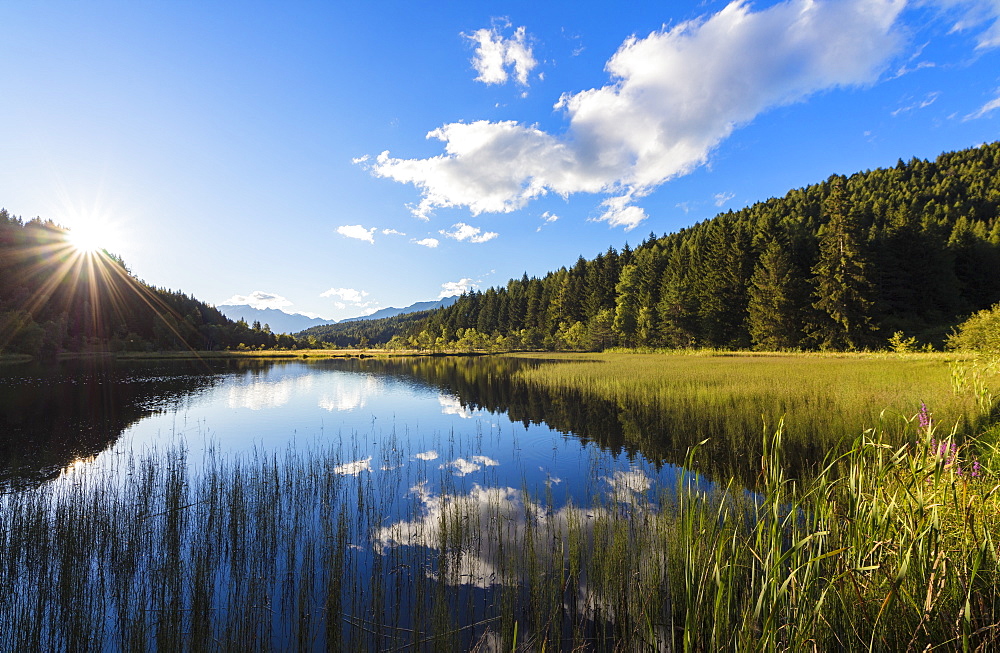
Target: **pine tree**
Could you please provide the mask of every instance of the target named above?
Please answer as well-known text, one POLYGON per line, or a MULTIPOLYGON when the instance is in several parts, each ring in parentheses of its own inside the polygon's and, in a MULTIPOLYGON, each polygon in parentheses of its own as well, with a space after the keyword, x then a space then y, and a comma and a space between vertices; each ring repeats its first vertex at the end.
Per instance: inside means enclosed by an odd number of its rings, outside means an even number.
POLYGON ((613 325, 614 332, 619 341, 626 346, 635 346, 638 326, 640 306, 639 297, 640 292, 638 267, 630 262, 622 268, 619 280, 615 287, 616 297, 616 307, 613 325))
POLYGON ((656 308, 659 328, 659 339, 669 347, 691 347, 697 343, 697 314, 688 277, 688 271, 691 258, 687 242, 683 242, 672 254, 662 276, 659 301, 656 308))
POLYGON ((820 313, 820 318, 811 328, 812 335, 824 349, 860 349, 872 342, 872 285, 868 277, 868 262, 863 245, 860 226, 851 211, 844 187, 844 180, 838 176, 830 179, 830 192, 823 206, 827 221, 820 233, 819 259, 813 269, 816 301, 812 304, 820 313))
POLYGON ((798 346, 801 336, 801 291, 800 276, 785 249, 778 240, 772 240, 764 251, 750 280, 748 310, 748 320, 749 332, 756 349, 777 350, 790 349, 798 346))

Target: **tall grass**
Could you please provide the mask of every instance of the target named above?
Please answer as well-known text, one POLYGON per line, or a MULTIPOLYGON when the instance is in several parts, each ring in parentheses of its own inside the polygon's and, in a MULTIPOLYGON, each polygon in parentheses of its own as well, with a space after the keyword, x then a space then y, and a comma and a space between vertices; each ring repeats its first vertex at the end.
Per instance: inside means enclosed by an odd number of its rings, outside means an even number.
POLYGON ((768 446, 761 492, 749 507, 724 494, 724 498, 682 492, 685 501, 674 537, 683 542, 704 542, 675 563, 680 570, 671 574, 672 588, 688 597, 684 609, 684 650, 923 650, 927 647, 964 650, 996 647, 999 616, 996 537, 1000 532, 995 476, 970 476, 935 453, 928 434, 900 447, 889 446, 873 432, 857 440, 849 452, 830 461, 824 471, 801 488, 781 473, 779 431, 768 446))
POLYGON ((618 353, 563 355, 554 363, 522 369, 517 376, 530 386, 556 394, 561 392, 611 401, 619 405, 623 425, 632 412, 655 415, 658 430, 649 429, 641 419, 626 436, 645 449, 666 452, 671 447, 678 463, 688 447, 708 438, 697 463, 699 469, 723 479, 733 474, 750 483, 741 464, 759 458, 762 453, 761 427, 773 432, 783 422, 783 445, 790 467, 799 468, 817 460, 867 429, 878 428, 886 441, 900 443, 921 401, 932 402, 938 422, 956 430, 958 438, 979 433, 990 420, 993 400, 986 388, 1000 380, 996 367, 957 363, 954 358, 939 354, 908 355, 877 355, 767 354, 722 352, 674 353, 618 353))

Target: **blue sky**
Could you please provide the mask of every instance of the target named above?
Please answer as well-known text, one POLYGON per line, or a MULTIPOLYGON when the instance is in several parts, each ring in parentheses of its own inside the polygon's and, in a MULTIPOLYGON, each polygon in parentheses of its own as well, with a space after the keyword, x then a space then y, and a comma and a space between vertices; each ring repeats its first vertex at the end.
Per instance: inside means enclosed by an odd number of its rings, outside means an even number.
POLYGON ((81 229, 94 229, 140 278, 218 304, 241 301, 335 320, 500 283, 523 274, 538 275, 627 242, 633 244, 826 178, 1000 139, 1000 1, 790 0, 784 2, 544 3, 13 2, 0 4, 4 41, 0 67, 0 205, 25 218, 39 216, 81 229))

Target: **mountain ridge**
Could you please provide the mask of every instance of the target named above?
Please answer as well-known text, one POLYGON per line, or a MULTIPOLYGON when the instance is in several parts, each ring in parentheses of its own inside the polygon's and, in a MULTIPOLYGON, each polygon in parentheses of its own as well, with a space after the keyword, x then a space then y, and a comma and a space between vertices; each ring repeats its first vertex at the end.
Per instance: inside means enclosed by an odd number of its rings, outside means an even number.
POLYGON ((249 324, 256 322, 269 327, 272 332, 295 334, 314 327, 368 320, 388 318, 411 313, 431 310, 450 306, 458 300, 458 295, 447 298, 417 302, 401 308, 391 307, 380 309, 369 315, 346 318, 341 320, 328 320, 321 318, 314 318, 298 313, 289 313, 280 309, 266 308, 262 309, 243 304, 229 304, 219 305, 215 307, 228 318, 235 321, 242 319, 249 324))

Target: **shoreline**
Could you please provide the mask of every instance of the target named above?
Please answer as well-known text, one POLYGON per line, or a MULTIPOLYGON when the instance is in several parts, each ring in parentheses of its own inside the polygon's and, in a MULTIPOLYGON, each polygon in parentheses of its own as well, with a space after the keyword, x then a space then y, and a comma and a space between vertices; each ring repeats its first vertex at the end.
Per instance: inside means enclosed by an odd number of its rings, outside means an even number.
POLYGON ((120 352, 100 351, 59 353, 53 358, 32 356, 24 354, 0 354, 0 365, 21 364, 28 362, 103 359, 130 361, 157 360, 205 360, 274 359, 278 360, 344 358, 455 357, 507 355, 518 357, 573 360, 587 357, 615 355, 678 357, 785 358, 852 358, 960 361, 970 359, 971 352, 915 352, 899 353, 887 351, 837 352, 815 352, 811 351, 777 352, 703 349, 653 350, 637 349, 633 350, 615 349, 603 352, 522 350, 518 351, 450 351, 363 349, 302 349, 304 350, 224 351, 201 350, 142 352, 120 352))

